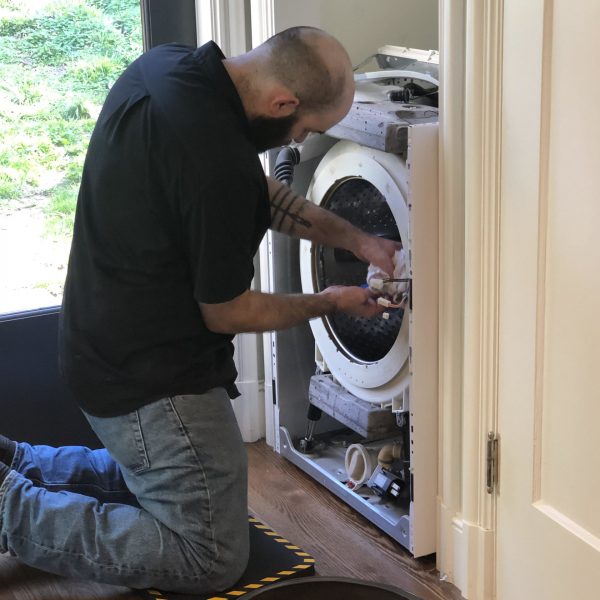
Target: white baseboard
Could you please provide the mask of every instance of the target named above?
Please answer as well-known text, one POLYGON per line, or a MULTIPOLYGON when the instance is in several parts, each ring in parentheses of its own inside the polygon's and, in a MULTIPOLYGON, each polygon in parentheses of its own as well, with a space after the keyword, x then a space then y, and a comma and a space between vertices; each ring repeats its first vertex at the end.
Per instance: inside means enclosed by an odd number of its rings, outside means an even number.
POLYGON ((455 585, 466 600, 494 600, 494 532, 462 519, 459 515, 455 514, 438 499, 439 530, 438 551, 438 568, 443 579, 455 585))

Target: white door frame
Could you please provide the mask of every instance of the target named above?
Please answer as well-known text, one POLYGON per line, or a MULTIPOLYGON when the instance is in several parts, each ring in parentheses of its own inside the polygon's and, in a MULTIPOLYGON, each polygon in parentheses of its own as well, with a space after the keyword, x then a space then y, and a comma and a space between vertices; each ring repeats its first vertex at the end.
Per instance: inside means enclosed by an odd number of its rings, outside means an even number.
POLYGON ((466 598, 481 600, 495 597, 495 497, 486 490, 486 456, 488 431, 496 432, 498 391, 497 372, 499 309, 498 303, 501 148, 501 96, 503 0, 440 0, 441 110, 440 133, 440 360, 440 459, 438 567, 461 591, 466 598))
POLYGON ((195 0, 196 5, 197 37, 199 46, 209 40, 214 40, 227 57, 239 55, 251 48, 251 42, 246 33, 246 27, 249 17, 246 13, 244 0, 195 0))

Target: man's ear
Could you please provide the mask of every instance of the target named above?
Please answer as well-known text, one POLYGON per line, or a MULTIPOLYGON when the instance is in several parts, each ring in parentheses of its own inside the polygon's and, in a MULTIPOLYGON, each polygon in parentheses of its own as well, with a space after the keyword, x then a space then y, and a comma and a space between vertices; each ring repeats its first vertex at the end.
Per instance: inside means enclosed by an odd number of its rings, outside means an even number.
POLYGON ((278 118, 287 117, 293 114, 296 110, 299 104, 298 98, 292 93, 285 89, 282 89, 275 91, 270 100, 268 108, 269 116, 273 118, 278 118))

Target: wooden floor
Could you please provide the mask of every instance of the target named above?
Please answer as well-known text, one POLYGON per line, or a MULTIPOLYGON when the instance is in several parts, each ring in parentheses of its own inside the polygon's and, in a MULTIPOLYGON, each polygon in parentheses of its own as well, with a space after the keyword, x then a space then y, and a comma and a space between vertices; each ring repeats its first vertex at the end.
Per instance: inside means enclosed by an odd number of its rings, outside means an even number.
MULTIPOLYGON (((348 577, 395 585, 425 600, 460 600, 461 596, 456 588, 440 581, 433 558, 414 560, 404 549, 300 470, 274 452, 263 441, 248 445, 249 463, 249 505, 252 512, 276 531, 314 556, 318 575, 348 577)), ((139 600, 139 596, 124 588, 59 578, 21 565, 16 559, 0 554, 0 600, 139 600)))

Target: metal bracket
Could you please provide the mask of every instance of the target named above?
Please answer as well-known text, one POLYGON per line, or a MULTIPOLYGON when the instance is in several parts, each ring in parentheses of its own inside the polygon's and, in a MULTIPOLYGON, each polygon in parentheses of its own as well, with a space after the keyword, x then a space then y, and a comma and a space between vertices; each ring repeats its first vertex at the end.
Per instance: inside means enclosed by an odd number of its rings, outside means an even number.
POLYGON ((499 439, 493 431, 488 432, 487 445, 486 468, 486 486, 488 494, 492 494, 496 491, 498 483, 498 447, 499 439))

